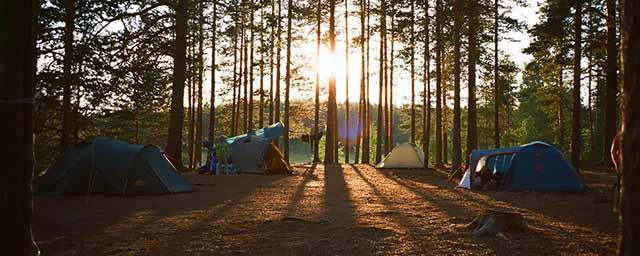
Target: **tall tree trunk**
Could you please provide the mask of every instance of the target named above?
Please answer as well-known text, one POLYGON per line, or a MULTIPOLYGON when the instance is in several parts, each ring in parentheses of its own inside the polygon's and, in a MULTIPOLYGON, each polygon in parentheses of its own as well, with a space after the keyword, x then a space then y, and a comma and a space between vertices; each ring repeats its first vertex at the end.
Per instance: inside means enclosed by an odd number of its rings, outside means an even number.
POLYGON ((345 140, 344 138, 345 143, 344 145, 345 163, 349 163, 349 159, 350 144, 349 144, 351 137, 350 138, 349 107, 349 35, 348 30, 349 32, 348 20, 349 16, 348 9, 348 0, 345 0, 345 70, 345 105, 345 140))
POLYGON ((165 151, 167 155, 171 157, 177 166, 182 166, 182 158, 181 154, 182 140, 183 117, 184 113, 183 107, 184 97, 184 84, 186 73, 186 43, 187 21, 187 12, 188 0, 179 0, 175 8, 176 23, 175 27, 176 37, 174 44, 175 48, 174 53, 174 66, 172 90, 170 118, 167 146, 165 151))
POLYGON ((592 82, 593 66, 593 58, 590 52, 588 56, 589 61, 588 72, 588 109, 589 117, 588 115, 589 127, 589 133, 590 131, 589 137, 590 141, 589 150, 589 157, 592 161, 595 154, 594 154, 595 144, 594 119, 593 117, 594 113, 592 100, 593 100, 592 82))
POLYGON ((252 2, 249 7, 251 13, 250 18, 250 40, 249 47, 250 55, 248 64, 249 72, 248 70, 249 75, 248 94, 247 93, 248 99, 248 105, 247 132, 253 130, 254 124, 253 125, 254 119, 253 120, 254 114, 253 115, 254 104, 254 51, 254 44, 255 26, 254 22, 255 12, 252 2))
POLYGON ((216 114, 215 102, 216 94, 216 45, 217 13, 217 0, 213 0, 212 23, 212 46, 211 72, 211 78, 210 101, 210 111, 209 130, 208 141, 213 142, 215 138, 216 114))
POLYGON ((634 220, 640 210, 640 192, 637 188, 640 181, 640 87, 640 57, 640 37, 640 15, 640 2, 631 0, 624 0, 621 4, 621 17, 622 21, 621 32, 621 59, 624 106, 622 120, 622 163, 621 174, 622 178, 621 191, 621 208, 620 215, 622 230, 618 251, 618 255, 636 255, 640 253, 640 244, 638 240, 640 236, 640 224, 634 220))
POLYGON ((574 35, 574 68, 573 73, 574 77, 573 82, 573 89, 572 128, 571 158, 572 163, 579 173, 580 167, 580 156, 582 132, 580 118, 581 107, 580 86, 581 77, 582 33, 582 0, 575 0, 575 17, 574 24, 575 22, 574 35))
POLYGON ((188 120, 187 129, 187 143, 188 163, 187 167, 191 169, 193 168, 194 158, 194 140, 194 131, 195 123, 194 125, 195 109, 195 93, 194 78, 191 72, 194 68, 194 64, 192 60, 193 56, 193 48, 189 43, 188 47, 187 66, 187 72, 189 72, 186 77, 187 89, 188 104, 187 115, 188 120))
POLYGON ((284 143, 284 153, 286 161, 289 162, 289 142, 290 120, 290 101, 291 75, 291 42, 293 41, 292 36, 292 14, 293 4, 292 0, 288 0, 288 16, 287 14, 288 21, 287 36, 286 77, 285 100, 285 109, 284 116, 285 120, 284 143))
MULTIPOLYGON (((232 85, 233 93, 232 102, 231 131, 231 135, 235 135, 237 131, 236 121, 238 114, 236 111, 236 105, 239 104, 239 96, 237 92, 238 88, 238 74, 237 70, 238 64, 238 31, 236 30, 233 36, 233 43, 234 47, 233 54, 233 81, 232 85)), ((236 18, 236 24, 235 28, 238 29, 237 15, 236 18)))
POLYGON ((452 150, 453 148, 452 157, 452 169, 456 170, 461 167, 462 158, 461 157, 461 117, 460 96, 460 92, 461 60, 460 62, 461 54, 460 50, 461 44, 461 39, 460 32, 462 25, 462 19, 463 9, 461 0, 454 0, 454 26, 453 30, 454 50, 454 96, 453 123, 452 150))
POLYGON ((564 135, 564 107, 565 101, 564 103, 563 94, 564 89, 563 86, 563 73, 562 66, 559 71, 559 82, 558 86, 559 92, 557 98, 558 114, 558 118, 559 140, 559 145, 562 150, 566 149, 564 142, 565 142, 564 135))
POLYGON ((411 7, 410 16, 411 14, 410 23, 410 33, 409 37, 410 43, 409 48, 410 46, 410 72, 411 94, 411 117, 410 140, 411 143, 415 143, 416 137, 416 130, 415 119, 416 121, 415 112, 415 57, 414 59, 415 51, 415 34, 414 30, 415 16, 415 0, 411 0, 411 7))
MULTIPOLYGON (((244 64, 243 71, 243 129, 244 133, 249 133, 249 95, 250 91, 249 90, 250 85, 249 76, 251 64, 250 66, 249 61, 249 46, 252 42, 248 39, 244 35, 243 38, 244 41, 243 46, 244 64), (251 42, 246 41, 248 40, 251 42)), ((252 29, 249 23, 248 29, 252 29)))
MULTIPOLYGON (((443 110, 442 119, 444 120, 442 126, 443 126, 442 131, 442 135, 441 133, 443 144, 443 163, 446 164, 448 163, 448 148, 449 144, 448 137, 449 136, 448 132, 447 121, 446 123, 447 117, 447 106, 446 102, 447 95, 445 87, 443 87, 442 96, 442 106, 443 110)), ((443 60, 446 60, 446 57, 443 56, 443 60)), ((445 68, 442 69, 446 70, 445 68)), ((446 85, 446 82, 445 84, 442 85, 446 85)))
POLYGON ((384 80, 383 107, 383 153, 382 157, 389 153, 389 142, 388 138, 389 134, 388 126, 389 114, 389 101, 388 103, 389 95, 388 85, 389 80, 389 76, 388 69, 389 71, 388 58, 388 50, 387 45, 388 43, 386 27, 387 26, 386 22, 386 13, 385 16, 385 33, 384 46, 383 48, 384 52, 383 56, 385 57, 383 62, 384 66, 384 75, 383 73, 384 80))
POLYGON ((467 147, 467 156, 474 150, 477 149, 477 122, 476 99, 476 62, 478 58, 477 43, 477 28, 478 24, 477 13, 478 5, 477 0, 470 0, 468 3, 468 38, 469 42, 468 51, 468 102, 467 147))
POLYGON ((318 164, 319 160, 319 145, 320 138, 318 137, 320 132, 319 130, 320 110, 320 50, 321 37, 322 5, 321 0, 317 0, 316 19, 317 23, 316 30, 316 65, 315 88, 315 99, 314 126, 314 130, 312 138, 313 142, 313 162, 318 164))
POLYGON ((366 107, 365 102, 365 81, 366 77, 365 70, 365 39, 366 37, 365 24, 366 0, 360 0, 359 4, 360 10, 360 21, 361 43, 360 48, 361 52, 360 75, 360 90, 358 110, 357 132, 355 150, 355 162, 357 163, 361 161, 360 154, 361 145, 363 137, 366 133, 363 126, 364 124, 366 107))
POLYGON ((442 32, 442 17, 443 13, 442 0, 436 0, 436 77, 436 121, 436 132, 435 130, 436 138, 436 157, 435 161, 437 166, 442 166, 443 160, 443 154, 442 127, 442 108, 441 104, 442 90, 442 84, 443 80, 442 73, 442 61, 443 45, 442 32))
POLYGON ((197 120, 195 146, 195 164, 194 168, 198 168, 200 166, 202 158, 202 151, 203 129, 203 84, 204 62, 204 48, 203 50, 204 33, 203 29, 204 23, 204 18, 203 14, 204 8, 202 1, 198 5, 198 10, 199 14, 198 21, 198 53, 197 58, 198 76, 197 85, 198 83, 197 101, 197 107, 196 118, 197 120))
POLYGON ((612 162, 610 152, 612 142, 617 132, 618 126, 617 114, 618 108, 617 96, 618 90, 618 62, 618 54, 616 30, 616 0, 606 0, 607 14, 606 24, 607 28, 607 38, 606 49, 607 53, 606 62, 606 84, 604 106, 604 147, 603 158, 607 166, 612 166, 612 162))
MULTIPOLYGON (((271 24, 269 49, 270 53, 269 55, 270 57, 270 77, 269 100, 269 124, 274 124, 274 77, 275 79, 274 72, 274 48, 276 40, 275 41, 276 35, 275 37, 276 32, 274 22, 271 23, 271 24)), ((275 16, 275 1, 271 1, 271 17, 274 18, 275 16)))
MULTIPOLYGON (((325 164, 334 164, 338 161, 335 158, 335 153, 337 145, 335 145, 336 137, 335 125, 337 120, 335 120, 336 104, 336 80, 335 73, 331 72, 329 80, 329 95, 328 100, 327 123, 327 128, 325 144, 325 158, 324 160, 325 164)), ((329 11, 330 15, 329 24, 329 43, 331 56, 335 56, 335 0, 329 0, 329 11)))
POLYGON ((500 148, 500 134, 499 117, 500 101, 499 68, 499 53, 498 49, 499 31, 498 27, 499 25, 499 0, 495 0, 494 5, 494 143, 496 148, 500 148))
POLYGON ((281 14, 282 9, 281 2, 282 0, 278 0, 278 14, 276 19, 277 25, 276 58, 276 82, 275 101, 274 112, 275 110, 274 116, 275 122, 280 122, 280 94, 281 88, 280 84, 281 80, 281 47, 282 43, 281 36, 282 33, 281 22, 282 15, 281 14))
POLYGON ((424 74, 423 81, 424 79, 423 92, 423 135, 422 148, 424 156, 424 169, 427 170, 429 165, 429 147, 431 128, 431 98, 430 89, 431 91, 430 82, 430 46, 429 48, 430 40, 429 36, 430 32, 429 25, 430 25, 429 8, 429 4, 428 0, 424 0, 424 23, 423 25, 425 30, 424 37, 425 35, 423 63, 424 62, 424 74))
POLYGON ((382 147, 383 143, 384 127, 383 105, 384 105, 383 99, 385 79, 385 56, 386 28, 386 5, 385 1, 381 1, 380 27, 381 25, 380 40, 380 49, 379 86, 378 103, 377 126, 376 154, 375 162, 378 163, 381 161, 383 148, 382 147))
POLYGON ((265 50, 264 41, 264 18, 265 20, 264 13, 264 8, 261 8, 260 15, 260 27, 259 34, 260 46, 259 77, 259 113, 258 128, 264 128, 264 95, 264 61, 265 63, 264 56, 264 48, 265 50))
POLYGON ((3 145, 0 149, 2 156, 10 160, 5 162, 3 168, 2 191, 0 195, 0 204, 4 216, 1 229, 8 235, 3 240, 2 252, 7 255, 39 255, 38 249, 34 242, 31 228, 33 207, 32 194, 32 180, 34 169, 34 150, 33 137, 34 133, 33 98, 35 88, 36 66, 36 21, 37 1, 27 1, 13 0, 0 3, 0 24, 4 25, 0 33, 2 40, 0 46, 0 88, 0 118, 6 122, 10 120, 11 125, 3 125, 0 134, 0 139, 3 145))
POLYGON ((73 35, 75 28, 76 7, 75 0, 64 0, 65 15, 64 46, 63 69, 62 81, 63 87, 63 117, 60 142, 60 151, 63 152, 70 147, 72 121, 71 100, 71 85, 73 84, 73 80, 71 72, 73 61, 73 47, 74 37, 73 35))
POLYGON ((391 36, 390 40, 391 44, 390 48, 391 54, 390 52, 389 71, 390 69, 389 78, 389 117, 387 126, 388 134, 387 139, 389 147, 392 150, 394 146, 394 142, 393 138, 394 132, 394 108, 393 99, 394 91, 393 93, 394 77, 394 51, 395 29, 395 9, 391 18, 391 36))
POLYGON ((366 78, 365 100, 364 113, 364 131, 362 145, 362 163, 370 163, 370 127, 371 129, 370 110, 371 106, 370 101, 370 74, 369 70, 370 66, 370 1, 366 0, 365 8, 366 16, 366 36, 365 40, 366 46, 366 62, 365 66, 366 70, 365 76, 366 78))
MULTIPOLYGON (((240 11, 240 15, 239 19, 241 23, 240 36, 239 41, 240 39, 239 48, 239 63, 238 67, 239 71, 238 76, 238 96, 236 108, 236 125, 235 123, 237 133, 241 133, 245 130, 240 130, 241 109, 244 109, 240 107, 245 103, 244 96, 242 96, 245 83, 243 78, 246 72, 246 68, 244 66, 244 56, 246 55, 244 50, 246 42, 245 39, 245 32, 244 15, 241 9, 240 11)), ((241 121, 245 122, 246 118, 241 121)))

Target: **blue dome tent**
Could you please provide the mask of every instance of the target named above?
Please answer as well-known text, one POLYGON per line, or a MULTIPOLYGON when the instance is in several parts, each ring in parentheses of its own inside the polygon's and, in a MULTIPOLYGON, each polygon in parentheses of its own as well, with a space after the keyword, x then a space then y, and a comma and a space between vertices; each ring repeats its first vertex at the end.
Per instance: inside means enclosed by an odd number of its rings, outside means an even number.
POLYGON ((37 178, 37 186, 36 193, 47 195, 103 193, 126 195, 155 194, 163 194, 185 192, 189 192, 193 190, 192 184, 179 175, 176 169, 156 145, 135 145, 107 138, 97 138, 91 142, 75 148, 67 150, 53 165, 49 167, 43 175, 37 178))
POLYGON ((458 186, 461 187, 471 189, 475 174, 480 172, 481 169, 486 167, 493 175, 498 174, 502 177, 498 185, 498 189, 510 191, 521 191, 525 190, 538 191, 583 191, 585 187, 574 167, 556 147, 544 142, 536 141, 528 144, 514 147, 482 150, 474 150, 470 155, 467 169, 458 186))

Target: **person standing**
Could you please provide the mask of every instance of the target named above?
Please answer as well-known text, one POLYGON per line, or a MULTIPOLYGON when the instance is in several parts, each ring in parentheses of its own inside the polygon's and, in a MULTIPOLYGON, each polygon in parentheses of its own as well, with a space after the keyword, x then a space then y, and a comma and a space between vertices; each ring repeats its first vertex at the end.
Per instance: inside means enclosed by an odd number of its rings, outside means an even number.
POLYGON ((224 171, 225 174, 229 174, 228 155, 229 150, 229 146, 225 141, 225 137, 221 135, 218 138, 217 144, 215 146, 215 154, 218 161, 217 170, 218 174, 222 173, 224 171))

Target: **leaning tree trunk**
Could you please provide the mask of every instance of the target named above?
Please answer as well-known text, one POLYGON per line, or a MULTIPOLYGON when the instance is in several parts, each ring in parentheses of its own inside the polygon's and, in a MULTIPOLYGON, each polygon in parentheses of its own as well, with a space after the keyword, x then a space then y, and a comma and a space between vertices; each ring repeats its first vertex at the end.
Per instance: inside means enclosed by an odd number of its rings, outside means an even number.
POLYGON ((187 21, 187 12, 188 0, 179 0, 175 8, 176 23, 175 27, 176 33, 176 38, 174 42, 174 66, 171 103, 170 120, 166 150, 166 154, 172 158, 176 166, 182 166, 181 154, 182 142, 182 133, 184 109, 183 110, 184 92, 184 84, 186 73, 186 43, 187 21))
POLYGON ((640 1, 626 0, 621 3, 621 17, 622 21, 621 32, 621 55, 624 105, 622 123, 622 163, 621 170, 622 182, 620 187, 621 197, 620 217, 622 225, 622 235, 619 245, 618 255, 640 255, 640 222, 634 220, 640 211, 640 176, 640 74, 637 70, 640 70, 640 37, 640 1))
POLYGON ((10 121, 12 125, 3 125, 0 134, 0 140, 4 144, 0 148, 0 153, 4 158, 10 160, 3 163, 2 191, 0 195, 0 204, 3 214, 2 229, 7 235, 3 240, 2 253, 8 255, 36 255, 38 250, 34 243, 31 230, 32 204, 32 190, 31 186, 34 167, 33 135, 34 127, 33 123, 35 78, 36 72, 36 57, 35 34, 37 1, 11 0, 0 3, 0 24, 11 24, 0 31, 1 42, 0 47, 0 120, 10 121))

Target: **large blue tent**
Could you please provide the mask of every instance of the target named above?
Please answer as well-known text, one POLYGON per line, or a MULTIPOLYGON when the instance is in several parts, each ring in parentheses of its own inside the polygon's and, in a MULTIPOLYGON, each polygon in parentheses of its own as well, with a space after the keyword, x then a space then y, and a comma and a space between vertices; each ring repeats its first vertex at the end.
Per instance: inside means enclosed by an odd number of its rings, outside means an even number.
POLYGON ((503 190, 514 191, 528 190, 537 191, 583 191, 585 186, 576 170, 560 151, 553 146, 544 142, 536 141, 528 144, 514 147, 493 149, 478 150, 474 150, 469 157, 468 167, 459 185, 460 187, 471 188, 473 172, 479 172, 479 163, 485 165, 492 174, 500 173, 503 178, 500 180, 499 189, 503 190))
POLYGON ((185 192, 193 191, 192 184, 179 175, 176 169, 156 145, 135 145, 107 138, 97 138, 91 142, 75 148, 67 150, 44 174, 37 179, 37 193, 52 195, 67 193, 75 194, 98 193, 105 193, 126 195, 135 194, 161 194, 185 192))
POLYGON ((245 139, 251 136, 255 136, 264 139, 268 141, 276 140, 284 134, 284 125, 280 122, 271 125, 267 127, 249 132, 250 133, 243 134, 226 139, 225 142, 230 145, 237 140, 245 139))

